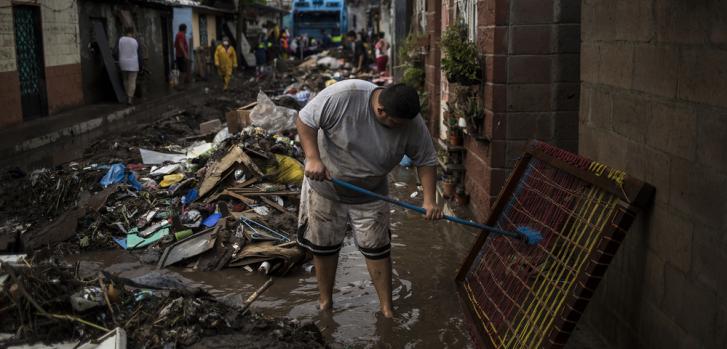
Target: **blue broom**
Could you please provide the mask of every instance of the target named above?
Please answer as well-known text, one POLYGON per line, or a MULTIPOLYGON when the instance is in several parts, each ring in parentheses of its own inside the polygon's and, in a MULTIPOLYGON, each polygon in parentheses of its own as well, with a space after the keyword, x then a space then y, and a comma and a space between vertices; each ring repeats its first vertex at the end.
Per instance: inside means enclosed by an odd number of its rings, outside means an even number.
MULTIPOLYGON (((518 231, 507 231, 494 227, 478 223, 453 216, 444 215, 444 219, 460 224, 469 226, 488 231, 492 233, 522 240, 531 245, 536 245, 544 239, 540 232, 527 226, 520 226, 515 229, 518 231)), ((425 209, 406 202, 394 199, 368 190, 339 179, 334 178, 330 180, 335 184, 344 188, 372 197, 415 211, 421 214, 427 214, 425 209)))

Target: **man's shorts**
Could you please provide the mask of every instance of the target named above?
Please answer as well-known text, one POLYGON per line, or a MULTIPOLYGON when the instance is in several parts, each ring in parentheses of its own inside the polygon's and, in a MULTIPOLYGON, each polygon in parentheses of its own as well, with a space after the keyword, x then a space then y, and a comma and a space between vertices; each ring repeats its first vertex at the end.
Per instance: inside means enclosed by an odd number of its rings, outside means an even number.
POLYGON ((382 201, 360 204, 346 204, 327 199, 310 188, 307 177, 302 184, 297 239, 299 244, 318 256, 335 255, 340 251, 349 223, 352 229, 355 244, 365 257, 369 259, 381 259, 390 256, 390 247, 391 235, 389 227, 390 214, 389 203, 382 201))

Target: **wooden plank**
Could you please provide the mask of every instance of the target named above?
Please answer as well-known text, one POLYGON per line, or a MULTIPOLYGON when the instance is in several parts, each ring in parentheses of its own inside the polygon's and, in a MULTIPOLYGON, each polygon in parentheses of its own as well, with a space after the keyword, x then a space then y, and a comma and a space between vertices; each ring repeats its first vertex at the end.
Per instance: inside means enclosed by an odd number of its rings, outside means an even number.
POLYGON ((124 90, 123 85, 120 79, 120 75, 112 55, 111 49, 102 22, 98 21, 94 21, 94 33, 107 73, 112 85, 116 97, 118 102, 121 103, 127 102, 127 97, 124 90))
POLYGON ((235 189, 241 189, 249 186, 259 181, 260 179, 260 177, 254 177, 252 178, 247 180, 242 183, 234 188, 235 189))
POLYGON ((225 190, 219 194, 232 197, 244 203, 249 206, 254 205, 257 203, 255 200, 248 198, 243 195, 236 193, 233 192, 229 190, 225 190))
POLYGON ((283 207, 273 200, 265 196, 261 196, 260 199, 277 210, 284 214, 284 215, 296 217, 294 215, 283 207))

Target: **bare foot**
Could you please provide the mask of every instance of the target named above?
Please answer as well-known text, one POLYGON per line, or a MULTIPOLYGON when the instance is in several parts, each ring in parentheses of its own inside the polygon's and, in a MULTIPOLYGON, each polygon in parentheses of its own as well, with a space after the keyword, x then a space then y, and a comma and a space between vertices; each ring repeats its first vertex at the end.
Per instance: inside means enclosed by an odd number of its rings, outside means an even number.
POLYGON ((394 314, 392 309, 388 308, 382 308, 381 311, 382 315, 386 318, 390 319, 394 317, 394 314))

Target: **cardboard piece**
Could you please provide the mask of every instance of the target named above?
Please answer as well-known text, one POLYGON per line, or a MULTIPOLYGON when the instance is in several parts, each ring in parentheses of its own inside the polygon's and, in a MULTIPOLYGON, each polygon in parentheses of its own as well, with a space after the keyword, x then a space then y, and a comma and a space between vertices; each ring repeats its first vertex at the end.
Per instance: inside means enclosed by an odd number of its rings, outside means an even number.
POLYGON ((230 134, 235 134, 240 132, 247 126, 251 125, 250 112, 257 102, 244 106, 230 112, 226 113, 226 119, 228 130, 230 134))

